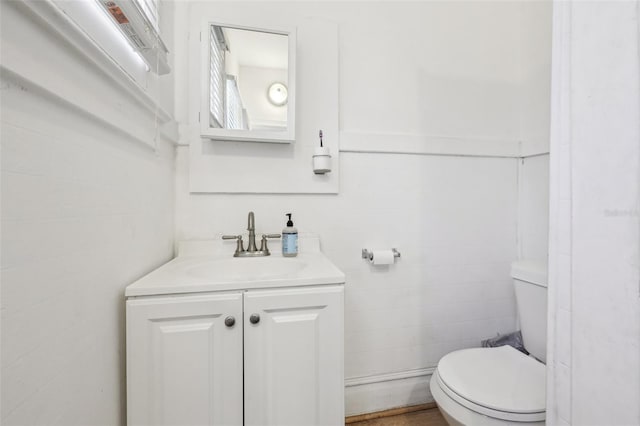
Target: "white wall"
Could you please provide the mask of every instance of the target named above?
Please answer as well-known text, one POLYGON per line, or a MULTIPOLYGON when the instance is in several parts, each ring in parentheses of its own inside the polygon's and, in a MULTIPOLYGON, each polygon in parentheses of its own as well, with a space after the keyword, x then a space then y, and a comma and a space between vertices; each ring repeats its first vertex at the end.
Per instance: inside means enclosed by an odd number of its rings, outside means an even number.
MULTIPOLYGON (((220 233, 239 232, 245 228, 247 211, 255 210, 258 232, 277 231, 284 225, 284 213, 293 212, 296 226, 302 231, 320 234, 323 250, 347 275, 346 306, 346 346, 347 414, 352 414, 429 401, 428 380, 440 357, 451 350, 479 345, 481 339, 515 329, 515 308, 508 264, 517 257, 518 179, 518 157, 523 136, 521 115, 537 108, 524 106, 522 99, 526 84, 545 90, 539 79, 524 76, 521 62, 528 44, 522 41, 522 20, 531 19, 526 31, 547 30, 549 13, 527 13, 525 8, 510 2, 465 2, 349 3, 287 3, 286 12, 338 22, 340 57, 340 139, 356 136, 363 140, 356 151, 340 153, 340 188, 339 195, 189 194, 189 147, 179 146, 177 165, 177 239, 216 238, 220 233), (416 142, 443 136, 464 147, 459 153, 478 154, 475 147, 490 142, 515 158, 414 155, 401 155, 407 136, 416 142), (398 264, 388 268, 372 268, 359 257, 361 248, 398 248, 403 255, 398 264), (391 153, 367 153, 369 135, 391 153)), ((240 17, 245 13, 270 17, 271 3, 233 3, 240 17)), ((177 88, 177 115, 188 121, 185 88, 177 88)), ((270 167, 258 170, 241 169, 259 179, 270 167)), ((544 177, 544 164, 527 176, 544 177)), ((314 119, 302 109, 297 113, 300 120, 314 119)), ((186 22, 186 10, 178 13, 178 21, 186 22)))
POLYGON ((516 141, 519 137, 519 98, 520 73, 518 60, 519 50, 519 6, 514 3, 486 2, 382 2, 365 6, 357 1, 318 12, 329 14, 340 23, 340 46, 341 84, 340 88, 341 130, 349 132, 432 135, 481 139, 516 141))
POLYGON ((178 151, 177 218, 178 228, 177 239, 219 238, 219 234, 244 232, 248 210, 255 211, 257 232, 279 232, 285 223, 284 213, 293 211, 295 224, 301 232, 311 232, 321 235, 322 250, 347 274, 346 303, 345 373, 349 384, 359 384, 364 377, 374 376, 375 383, 389 373, 408 373, 421 378, 377 401, 368 392, 353 398, 350 394, 361 390, 350 387, 347 391, 347 412, 354 413, 424 402, 429 398, 425 380, 441 356, 455 349, 479 345, 480 339, 515 329, 515 309, 508 262, 516 258, 516 160, 367 154, 343 154, 341 193, 337 196, 299 195, 189 195, 187 186, 188 156, 184 147, 178 151), (393 267, 373 268, 360 258, 360 249, 398 247, 403 258, 393 267))
POLYGON ((520 258, 538 260, 546 262, 548 257, 549 203, 549 155, 545 154, 519 159, 519 165, 518 216, 518 254, 520 258))
POLYGON ((520 107, 520 125, 521 153, 524 157, 549 153, 550 104, 551 76, 550 70, 552 26, 552 2, 548 0, 521 1, 520 38, 521 47, 519 60, 521 80, 520 107))
POLYGON ((52 28, 29 12, 20 1, 2 3, 2 44, 1 193, 2 210, 1 265, 2 373, 2 425, 125 425, 125 366, 124 287, 172 257, 174 226, 174 147, 162 138, 155 139, 154 117, 82 54, 64 42, 52 28), (53 86, 38 87, 48 78, 73 83, 67 87, 79 92, 99 110, 124 116, 108 125, 68 101, 75 92, 58 92, 63 98, 49 91, 53 86), (43 79, 31 80, 7 71, 7 66, 19 68, 25 64, 14 55, 16 47, 35 64, 43 79), (140 128, 139 139, 126 132, 140 128))
POLYGON ((547 261, 548 255, 549 203, 549 154, 550 92, 550 75, 552 24, 551 15, 552 3, 548 1, 528 1, 521 3, 520 31, 520 40, 521 46, 519 59, 521 80, 520 103, 520 154, 523 158, 519 161, 518 230, 518 254, 520 258, 547 261))
POLYGON ((554 86, 551 164, 551 208, 549 334, 547 420, 550 425, 640 425, 640 287, 640 145, 640 100, 638 52, 638 1, 616 2, 558 2, 554 8, 554 86))

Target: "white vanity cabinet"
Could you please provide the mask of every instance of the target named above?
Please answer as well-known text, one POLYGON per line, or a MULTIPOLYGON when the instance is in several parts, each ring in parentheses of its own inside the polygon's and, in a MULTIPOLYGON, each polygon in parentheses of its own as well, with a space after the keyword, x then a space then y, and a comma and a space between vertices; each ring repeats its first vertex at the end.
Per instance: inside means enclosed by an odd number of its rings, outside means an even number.
POLYGON ((130 299, 126 301, 127 343, 127 412, 129 425, 242 425, 243 415, 243 342, 242 319, 243 294, 239 292, 199 295, 149 297, 130 299), (225 326, 225 318, 235 318, 235 325, 231 327, 225 326))
POLYGON ((127 299, 127 408, 129 425, 278 425, 338 425, 344 422, 343 342, 343 284, 292 287, 168 295, 135 296, 127 299))
POLYGON ((249 291, 244 294, 244 425, 249 426, 265 426, 340 425, 344 423, 343 318, 343 286, 328 286, 277 290, 249 291))

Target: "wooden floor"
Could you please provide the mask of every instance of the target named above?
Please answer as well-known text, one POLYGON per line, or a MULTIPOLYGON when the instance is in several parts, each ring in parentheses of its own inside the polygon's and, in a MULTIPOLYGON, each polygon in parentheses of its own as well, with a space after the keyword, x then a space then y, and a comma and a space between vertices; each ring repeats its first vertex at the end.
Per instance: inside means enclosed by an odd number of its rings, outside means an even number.
POLYGON ((425 406, 409 407, 406 409, 390 410, 385 412, 376 413, 360 416, 354 416, 347 419, 346 423, 350 426, 448 426, 445 420, 437 408, 430 404, 425 406))

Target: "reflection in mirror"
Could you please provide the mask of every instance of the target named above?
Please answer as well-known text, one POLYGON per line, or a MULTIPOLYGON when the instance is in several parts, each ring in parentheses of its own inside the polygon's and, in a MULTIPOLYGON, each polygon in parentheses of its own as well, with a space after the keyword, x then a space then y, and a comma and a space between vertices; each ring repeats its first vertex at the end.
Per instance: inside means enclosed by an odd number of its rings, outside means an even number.
POLYGON ((209 43, 210 54, 209 79, 209 127, 233 130, 252 130, 283 131, 287 130, 288 72, 288 35, 211 25, 209 43))

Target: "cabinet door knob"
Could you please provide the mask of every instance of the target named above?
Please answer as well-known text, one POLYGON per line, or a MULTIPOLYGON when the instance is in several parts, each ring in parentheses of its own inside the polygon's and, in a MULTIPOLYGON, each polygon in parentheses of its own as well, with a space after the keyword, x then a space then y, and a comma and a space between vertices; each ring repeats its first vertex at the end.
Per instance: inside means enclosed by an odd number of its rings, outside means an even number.
POLYGON ((252 324, 256 324, 259 323, 260 319, 260 315, 258 314, 252 314, 249 319, 252 324))
POLYGON ((234 326, 235 322, 235 318, 233 316, 229 316, 227 317, 226 317, 224 322, 227 327, 231 327, 234 326))

